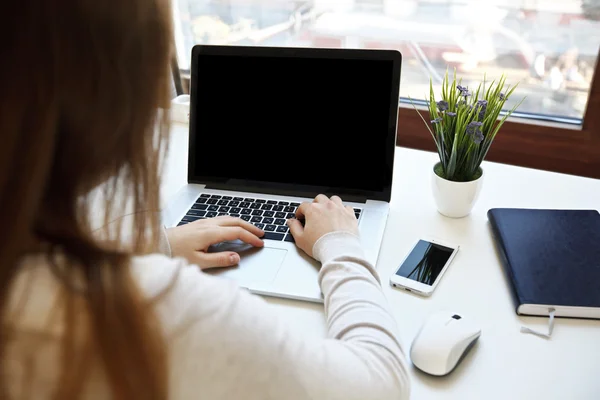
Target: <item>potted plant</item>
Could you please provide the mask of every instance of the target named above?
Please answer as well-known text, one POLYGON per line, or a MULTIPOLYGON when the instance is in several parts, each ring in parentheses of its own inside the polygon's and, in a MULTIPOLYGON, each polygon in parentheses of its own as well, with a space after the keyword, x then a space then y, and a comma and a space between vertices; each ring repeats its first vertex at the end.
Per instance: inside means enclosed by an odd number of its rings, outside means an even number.
POLYGON ((504 74, 498 81, 493 81, 486 87, 485 78, 475 91, 471 91, 456 80, 456 71, 451 82, 447 71, 442 84, 441 99, 437 102, 431 81, 428 105, 430 119, 428 123, 419 110, 415 108, 434 139, 439 157, 439 162, 432 167, 432 186, 434 198, 439 212, 448 217, 459 218, 469 215, 479 195, 484 175, 481 165, 495 137, 505 121, 517 108, 522 103, 523 99, 498 119, 505 104, 518 85, 507 86, 504 74))

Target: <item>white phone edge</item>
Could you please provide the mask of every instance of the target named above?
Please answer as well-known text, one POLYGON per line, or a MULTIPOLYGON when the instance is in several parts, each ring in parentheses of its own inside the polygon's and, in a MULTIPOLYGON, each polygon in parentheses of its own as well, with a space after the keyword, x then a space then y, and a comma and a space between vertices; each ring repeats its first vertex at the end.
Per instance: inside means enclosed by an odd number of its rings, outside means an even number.
POLYGON ((423 238, 423 237, 416 240, 413 245, 398 265, 398 266, 390 277, 389 282, 391 286, 397 289, 402 289, 421 296, 428 297, 433 293, 458 252, 460 248, 460 246, 456 244, 441 240, 432 238, 423 238), (426 241, 431 243, 438 244, 453 249, 452 253, 432 286, 426 285, 416 281, 397 275, 396 273, 412 252, 420 240, 426 241))

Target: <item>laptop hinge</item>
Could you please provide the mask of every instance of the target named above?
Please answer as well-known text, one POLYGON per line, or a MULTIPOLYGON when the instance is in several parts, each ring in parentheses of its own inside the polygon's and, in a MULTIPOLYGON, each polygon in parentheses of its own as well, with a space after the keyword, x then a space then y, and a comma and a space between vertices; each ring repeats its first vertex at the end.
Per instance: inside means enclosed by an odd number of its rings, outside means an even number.
POLYGON ((279 187, 274 189, 271 185, 264 185, 259 184, 249 185, 240 185, 242 186, 232 185, 231 182, 226 184, 214 183, 210 183, 205 186, 208 189, 235 191, 247 192, 261 194, 269 194, 281 196, 304 197, 312 198, 321 193, 329 196, 337 195, 341 197, 343 201, 359 203, 366 203, 368 199, 367 196, 358 194, 332 192, 325 190, 308 190, 288 189, 279 187))

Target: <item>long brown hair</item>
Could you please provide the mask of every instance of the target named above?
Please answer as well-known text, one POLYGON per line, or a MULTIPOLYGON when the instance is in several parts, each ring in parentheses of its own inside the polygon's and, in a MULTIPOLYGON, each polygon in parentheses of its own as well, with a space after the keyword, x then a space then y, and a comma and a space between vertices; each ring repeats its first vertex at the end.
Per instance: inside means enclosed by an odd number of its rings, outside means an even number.
MULTIPOLYGON (((61 371, 52 394, 57 399, 81 397, 90 361, 99 364, 114 399, 164 399, 167 395, 167 352, 161 331, 149 304, 133 281, 128 266, 132 256, 155 250, 158 231, 157 213, 138 213, 133 216, 133 246, 124 248, 117 237, 113 245, 93 236, 89 215, 94 214, 86 195, 101 184, 107 210, 123 207, 127 201, 137 210, 158 210, 158 170, 167 130, 169 94, 169 62, 172 51, 171 9, 168 0, 43 0, 39 1, 11 1, 3 5, 0 27, 0 252, 0 310, 3 324, 0 329, 0 362, 4 371, 0 377, 0 398, 10 397, 6 366, 7 345, 19 334, 12 315, 8 311, 13 285, 22 268, 24 257, 33 254, 42 255, 59 283, 64 334, 61 339, 61 364, 55 367, 61 371)), ((103 216, 108 220, 114 215, 106 211, 103 216)))

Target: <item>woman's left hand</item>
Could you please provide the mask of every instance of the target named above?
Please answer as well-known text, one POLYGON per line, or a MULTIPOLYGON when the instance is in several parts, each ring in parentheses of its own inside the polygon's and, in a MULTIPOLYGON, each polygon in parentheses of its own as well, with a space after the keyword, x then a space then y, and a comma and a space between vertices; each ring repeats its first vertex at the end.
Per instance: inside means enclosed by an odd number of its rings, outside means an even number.
POLYGON ((209 246, 226 241, 240 240, 255 247, 262 247, 265 243, 259 238, 264 235, 264 231, 241 219, 227 216, 222 216, 209 219, 199 220, 183 225, 167 229, 167 235, 173 257, 184 257, 191 263, 198 265, 202 269, 214 267, 227 267, 237 265, 240 259, 239 254, 230 251, 207 253, 209 246))

